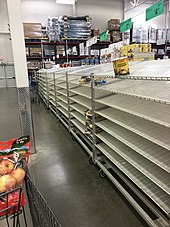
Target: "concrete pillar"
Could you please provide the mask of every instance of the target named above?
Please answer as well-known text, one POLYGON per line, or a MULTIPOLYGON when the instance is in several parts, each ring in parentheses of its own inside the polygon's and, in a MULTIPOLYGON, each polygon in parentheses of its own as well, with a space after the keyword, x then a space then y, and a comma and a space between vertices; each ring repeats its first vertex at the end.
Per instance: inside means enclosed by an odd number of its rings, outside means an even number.
POLYGON ((11 36, 12 46, 14 62, 15 73, 16 81, 16 85, 18 94, 18 98, 20 117, 22 133, 24 135, 31 135, 31 136, 33 140, 33 131, 32 122, 31 111, 30 98, 29 85, 27 69, 27 68, 24 39, 23 25, 21 13, 21 0, 7 0, 7 4, 9 17, 10 30, 11 36))

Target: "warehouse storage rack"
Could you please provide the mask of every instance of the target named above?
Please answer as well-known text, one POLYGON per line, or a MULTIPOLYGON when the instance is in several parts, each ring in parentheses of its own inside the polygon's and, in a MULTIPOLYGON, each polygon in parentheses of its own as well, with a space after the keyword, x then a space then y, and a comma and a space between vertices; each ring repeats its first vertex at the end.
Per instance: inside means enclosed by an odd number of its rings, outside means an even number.
POLYGON ((114 78, 112 64, 101 65, 92 67, 78 67, 77 69, 63 70, 49 74, 38 74, 39 93, 46 104, 62 122, 68 129, 72 135, 83 147, 88 152, 90 159, 90 163, 97 164, 100 168, 99 174, 102 178, 106 175, 113 182, 131 204, 139 213, 150 226, 170 226, 170 120, 169 116, 170 110, 170 87, 168 73, 170 67, 167 60, 153 62, 148 68, 148 62, 134 63, 130 70, 132 73, 129 79, 114 78), (88 109, 92 112, 92 128, 90 137, 85 134, 85 122, 86 120, 84 112, 88 109), (106 84, 102 86, 96 86, 96 77, 101 77, 106 80, 106 84), (80 84, 82 76, 88 76, 90 79, 90 83, 80 84), (151 66, 157 64, 157 74, 153 71, 151 66), (163 67, 167 67, 167 73, 161 72, 163 67), (135 75, 135 70, 139 73, 135 75))

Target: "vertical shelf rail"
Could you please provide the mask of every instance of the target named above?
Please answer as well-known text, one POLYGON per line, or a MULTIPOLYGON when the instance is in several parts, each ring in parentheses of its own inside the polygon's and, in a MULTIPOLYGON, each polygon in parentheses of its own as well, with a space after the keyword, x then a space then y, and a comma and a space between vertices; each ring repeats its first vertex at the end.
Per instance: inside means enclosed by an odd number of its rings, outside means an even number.
POLYGON ((55 114, 57 117, 57 111, 58 109, 57 106, 58 108, 57 104, 58 106, 57 97, 56 84, 56 77, 54 72, 53 74, 54 88, 55 102, 55 114))
POLYGON ((47 101, 47 108, 49 108, 49 86, 48 82, 47 73, 45 73, 46 89, 47 101))
POLYGON ((92 116, 92 136, 93 142, 92 147, 93 157, 92 157, 94 164, 96 161, 97 156, 96 149, 96 129, 95 120, 96 122, 95 113, 95 90, 94 79, 94 75, 93 73, 89 76, 91 76, 91 100, 92 116))
POLYGON ((71 117, 70 110, 71 112, 70 103, 69 93, 70 95, 69 90, 69 82, 68 73, 66 73, 66 81, 67 95, 68 110, 68 129, 70 134, 71 126, 71 117))

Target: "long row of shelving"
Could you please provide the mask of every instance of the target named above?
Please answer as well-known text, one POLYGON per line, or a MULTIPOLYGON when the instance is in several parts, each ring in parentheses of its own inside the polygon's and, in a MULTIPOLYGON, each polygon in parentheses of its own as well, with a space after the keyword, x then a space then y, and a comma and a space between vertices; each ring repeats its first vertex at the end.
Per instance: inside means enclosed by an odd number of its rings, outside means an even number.
MULTIPOLYGON (((100 160, 101 154, 104 158, 102 162, 107 164, 108 159, 122 172, 136 185, 136 189, 140 188, 147 197, 148 197, 163 211, 167 218, 170 213, 170 120, 169 116, 170 110, 170 106, 164 103, 156 102, 130 95, 124 95, 121 89, 121 81, 116 89, 117 80, 112 86, 109 79, 109 86, 90 88, 90 84, 83 86, 79 84, 80 77, 73 74, 69 77, 68 73, 68 81, 61 76, 59 80, 55 77, 55 86, 52 87, 52 83, 45 83, 44 78, 38 82, 40 83, 39 91, 44 98, 49 100, 52 105, 56 107, 58 111, 70 121, 71 125, 79 131, 90 144, 94 144, 97 149, 93 151, 97 157, 96 161, 100 160), (96 144, 85 135, 85 124, 86 120, 85 115, 85 111, 95 109, 95 115, 101 116, 99 121, 93 122, 93 126, 97 126, 100 130, 94 134, 96 144), (93 91, 95 100, 91 100, 93 91), (97 155, 100 150, 100 156, 97 155), (114 93, 114 89, 117 91, 114 93)), ((154 95, 154 89, 152 86, 152 92, 154 95)), ((145 201, 144 196, 142 201, 145 201)))

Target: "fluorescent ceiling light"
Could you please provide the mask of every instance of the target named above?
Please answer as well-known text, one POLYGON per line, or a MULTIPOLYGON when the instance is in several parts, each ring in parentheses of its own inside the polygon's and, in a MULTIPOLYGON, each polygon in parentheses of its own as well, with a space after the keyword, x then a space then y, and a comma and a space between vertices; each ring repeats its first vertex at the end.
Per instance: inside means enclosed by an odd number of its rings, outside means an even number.
POLYGON ((133 0, 133 3, 132 1, 130 2, 133 7, 136 7, 139 3, 140 0, 133 0))
POLYGON ((56 3, 59 4, 67 4, 74 5, 76 1, 77 0, 56 0, 56 3))

